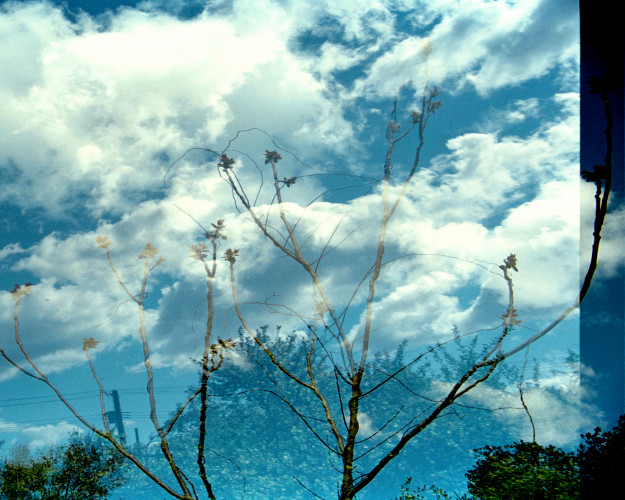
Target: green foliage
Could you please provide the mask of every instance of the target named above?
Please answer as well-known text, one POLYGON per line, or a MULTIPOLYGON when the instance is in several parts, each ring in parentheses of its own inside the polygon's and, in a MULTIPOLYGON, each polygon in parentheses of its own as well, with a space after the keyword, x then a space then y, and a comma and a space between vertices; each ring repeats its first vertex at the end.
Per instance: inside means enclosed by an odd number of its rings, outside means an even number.
POLYGON ((542 446, 536 443, 518 442, 503 446, 488 446, 475 450, 479 459, 474 467, 466 474, 470 496, 454 496, 435 486, 423 486, 413 490, 409 490, 410 478, 402 485, 400 500, 424 500, 433 498, 443 500, 454 498, 462 500, 476 499, 485 500, 529 499, 536 500, 567 500, 581 498, 612 498, 613 492, 622 490, 622 475, 625 468, 625 415, 621 415, 617 426, 612 431, 602 433, 600 428, 581 436, 585 442, 580 445, 576 453, 568 453, 553 446, 542 446))
POLYGON ((553 446, 544 447, 538 444, 520 441, 506 446, 488 446, 475 450, 479 458, 474 468, 467 472, 468 486, 469 492, 483 500, 510 499, 560 500, 579 498, 579 483, 577 461, 575 454, 566 452, 553 446))
POLYGON ((581 490, 582 498, 610 498, 614 491, 622 490, 623 480, 623 473, 625 469, 625 415, 621 415, 617 425, 612 431, 601 433, 601 428, 596 428, 593 433, 588 433, 582 436, 586 442, 581 444, 578 450, 578 457, 580 472, 581 490))
MULTIPOLYGON (((293 412, 286 401, 303 409, 309 415, 317 413, 317 403, 309 392, 285 382, 283 373, 276 369, 259 346, 248 336, 238 338, 219 370, 211 373, 208 384, 205 463, 208 479, 215 482, 214 490, 217 498, 249 498, 311 498, 309 494, 297 481, 316 491, 330 495, 334 485, 327 480, 334 471, 328 461, 329 451, 311 435, 300 417, 293 412)), ((197 396, 187 407, 170 434, 171 452, 184 471, 197 471, 197 432, 201 402, 197 396)), ((267 344, 289 369, 296 371, 308 352, 309 344, 294 335, 285 336, 279 332, 270 338, 265 327, 257 331, 258 338, 267 344)), ((119 492, 127 498, 146 497, 147 491, 156 498, 159 493, 140 473, 132 471, 132 478, 119 492)), ((161 477, 171 480, 157 445, 132 451, 137 456, 161 477)), ((318 383, 326 385, 336 382, 329 378, 330 372, 318 368, 318 383)), ((313 419, 310 423, 316 429, 323 428, 323 422, 313 419)), ((192 474, 187 474, 192 482, 196 479, 192 474)))
POLYGON ((0 500, 61 500, 65 499, 84 500, 105 498, 112 490, 120 486, 124 480, 123 456, 100 440, 92 437, 75 433, 70 436, 69 444, 38 453, 33 455, 25 446, 13 448, 12 457, 3 461, 0 465, 0 500))
MULTIPOLYGON (((312 498, 310 490, 325 498, 332 498, 336 489, 336 468, 341 466, 340 459, 324 443, 330 444, 320 403, 311 393, 289 382, 284 374, 273 365, 259 346, 248 335, 239 338, 219 370, 212 373, 208 383, 206 470, 218 498, 241 498, 245 490, 246 498, 312 498), (300 416, 294 412, 289 403, 299 410, 300 416), (311 428, 317 433, 318 439, 311 433, 311 428)), ((407 354, 405 342, 392 352, 379 352, 370 357, 363 392, 367 392, 385 380, 389 381, 362 399, 362 455, 356 463, 356 473, 366 472, 380 455, 394 445, 393 435, 401 435, 412 419, 430 406, 437 394, 436 381, 451 379, 456 373, 444 373, 424 360, 398 371, 414 359, 415 353, 407 354), (383 429, 372 437, 370 429, 383 429)), ((464 487, 464 480, 453 473, 460 466, 465 470, 473 464, 470 450, 484 444, 484 440, 499 442, 512 439, 489 411, 465 407, 448 411, 429 427, 376 482, 362 496, 363 500, 388 498, 388 484, 400 484, 414 468, 419 469, 419 482, 441 481, 447 487, 464 487)), ((185 471, 197 471, 197 436, 200 402, 198 397, 187 407, 170 434, 172 453, 185 471)), ((265 326, 255 333, 291 371, 306 379, 304 360, 310 349, 310 342, 301 336, 270 331, 265 326)), ((323 356, 312 356, 317 384, 329 395, 341 383, 323 356)), ((132 451, 161 476, 168 478, 165 464, 158 457, 158 445, 132 451)), ((456 352, 438 349, 450 368, 475 355, 476 344, 460 343, 456 352)), ((140 473, 132 473, 132 479, 118 492, 131 499, 153 487, 140 473)), ((329 398, 329 404, 341 415, 339 398, 329 398)), ((350 392, 341 386, 342 395, 347 398, 350 392)), ((498 376, 492 380, 506 385, 498 376)))
POLYGON ((432 485, 430 486, 423 486, 419 487, 415 490, 411 490, 409 486, 411 482, 412 478, 408 478, 401 488, 401 495, 398 500, 429 500, 433 499, 438 500, 473 500, 475 497, 464 495, 461 496, 455 493, 452 494, 448 493, 442 489, 432 485))
MULTIPOLYGON (((283 373, 276 369, 255 341, 246 336, 239 338, 230 358, 210 377, 208 389, 209 394, 207 415, 206 468, 211 481, 216 478, 215 488, 218 498, 240 498, 244 491, 253 498, 299 498, 298 493, 309 496, 298 480, 309 488, 329 494, 333 487, 326 480, 334 472, 328 460, 329 450, 318 442, 311 442, 311 436, 301 417, 294 413, 289 405, 304 409, 303 413, 310 415, 318 413, 317 402, 310 392, 286 381, 283 373)), ((197 457, 197 439, 195 430, 198 425, 200 402, 198 397, 189 406, 172 431, 172 451, 185 470, 194 470, 197 457)), ((285 336, 281 334, 270 340, 266 327, 257 332, 259 338, 268 345, 285 366, 297 373, 310 346, 294 335, 285 336)), ((325 386, 335 383, 330 372, 318 366, 319 360, 314 360, 318 383, 325 386)), ((323 436, 323 422, 311 418, 310 425, 323 436)))
POLYGON ((50 456, 44 456, 37 458, 30 457, 28 451, 28 447, 19 447, 13 450, 13 460, 4 462, 0 467, 0 498, 4 500, 21 500, 40 499, 54 498, 46 494, 47 487, 46 486, 47 480, 52 471, 53 461, 50 456))

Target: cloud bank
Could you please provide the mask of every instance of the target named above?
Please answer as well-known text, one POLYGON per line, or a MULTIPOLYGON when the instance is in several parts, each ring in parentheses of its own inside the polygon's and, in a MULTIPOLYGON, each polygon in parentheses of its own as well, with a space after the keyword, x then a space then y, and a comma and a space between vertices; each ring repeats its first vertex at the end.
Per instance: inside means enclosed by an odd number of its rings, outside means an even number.
MULTIPOLYGON (((137 315, 111 271, 103 251, 95 246, 96 235, 108 235, 119 275, 136 294, 143 269, 137 255, 148 241, 167 259, 150 280, 149 322, 154 360, 161 367, 187 368, 200 352, 205 291, 203 269, 188 258, 188 251, 212 221, 226 219, 229 246, 242 250, 237 267, 240 297, 254 325, 279 324, 294 330, 304 327, 287 309, 310 317, 316 303, 308 278, 278 252, 234 205, 232 193, 217 173, 215 154, 190 148, 230 149, 236 172, 262 214, 269 214, 274 228, 279 226, 262 152, 284 145, 280 176, 298 176, 297 184, 285 191, 287 211, 311 261, 331 249, 319 266, 321 278, 339 309, 350 305, 347 322, 354 337, 362 330, 365 287, 353 292, 373 260, 382 201, 378 185, 383 159, 385 117, 398 90, 405 107, 418 102, 426 79, 444 89, 443 106, 431 119, 434 132, 445 129, 445 140, 426 136, 427 151, 389 230, 386 263, 373 316, 379 323, 373 347, 386 348, 407 337, 418 347, 448 337, 454 324, 463 331, 497 326, 507 303, 507 289, 497 267, 510 252, 518 256, 519 273, 514 275, 517 307, 526 324, 538 327, 574 300, 579 278, 579 149, 577 13, 556 1, 522 0, 514 2, 309 2, 239 1, 215 4, 190 19, 175 14, 179 2, 150 2, 97 16, 81 13, 73 17, 49 2, 7 2, 0 9, 2 41, 0 87, 0 202, 26 214, 37 212, 49 221, 81 220, 80 230, 44 234, 31 246, 7 240, 0 252, 11 272, 34 276, 34 292, 23 304, 21 319, 24 340, 44 368, 54 374, 85 363, 80 339, 92 334, 100 339, 102 353, 124 348, 136 335, 137 315), (474 117, 454 117, 453 99, 474 101, 474 117), (346 180, 357 188, 337 192, 346 180), (510 100, 507 93, 518 86, 523 90, 510 100), (527 91, 526 83, 544 82, 527 91)), ((216 335, 235 336, 239 325, 232 313, 226 263, 221 259, 215 284, 220 318, 216 335)), ((2 332, 11 332, 13 304, 8 292, 0 293, 2 332)), ((394 166, 398 180, 406 172, 415 142, 410 144, 394 166)), ((617 250, 606 240, 606 273, 618 265, 617 250)), ((16 375, 3 367, 5 379, 16 375)))

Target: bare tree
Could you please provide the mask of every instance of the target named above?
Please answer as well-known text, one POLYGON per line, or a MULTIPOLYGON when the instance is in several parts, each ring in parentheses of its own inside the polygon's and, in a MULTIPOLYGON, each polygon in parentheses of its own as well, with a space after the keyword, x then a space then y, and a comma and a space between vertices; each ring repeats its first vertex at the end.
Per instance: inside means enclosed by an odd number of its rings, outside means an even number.
MULTIPOLYGON (((174 425, 190 401, 200 393, 204 404, 206 400, 206 383, 211 373, 219 368, 223 360, 223 351, 234 344, 221 340, 211 345, 213 303, 212 280, 215 271, 206 263, 207 281, 207 293, 209 320, 205 336, 205 345, 201 363, 202 371, 202 384, 180 407, 166 427, 162 425, 158 417, 154 386, 154 376, 146 327, 144 303, 147 296, 146 289, 150 273, 166 260, 158 255, 158 250, 148 242, 138 256, 143 262, 143 273, 139 294, 133 294, 123 280, 114 263, 110 250, 113 243, 107 236, 97 236, 96 245, 105 250, 111 270, 121 287, 138 309, 139 325, 139 334, 144 356, 144 365, 147 378, 147 391, 151 421, 158 438, 160 449, 179 487, 178 491, 171 486, 151 468, 145 464, 125 444, 124 437, 115 434, 111 431, 104 402, 105 390, 94 365, 90 352, 99 342, 92 337, 83 339, 83 350, 88 361, 93 377, 99 388, 100 409, 102 428, 89 421, 79 412, 41 369, 25 348, 21 340, 18 314, 21 301, 32 292, 33 284, 16 285, 10 294, 15 301, 14 314, 14 340, 26 360, 27 368, 17 362, 4 350, 0 348, 0 354, 12 365, 24 374, 49 386, 61 401, 83 425, 96 434, 110 442, 120 453, 172 497, 185 500, 199 499, 198 495, 193 484, 177 464, 171 452, 168 437, 174 425)), ((216 499, 203 467, 205 431, 204 424, 204 412, 199 423, 198 463, 200 467, 200 476, 209 499, 216 499)), ((219 236, 223 227, 220 220, 212 233, 205 236, 212 242, 213 252, 216 252, 219 236)), ((205 260, 207 248, 204 244, 197 247, 192 255, 200 260, 205 260)))
MULTIPOLYGON (((514 343, 508 334, 520 323, 514 301, 513 272, 519 272, 516 255, 511 253, 503 259, 499 268, 508 293, 508 305, 497 328, 499 332, 490 343, 484 346, 484 351, 423 414, 411 415, 407 423, 384 435, 378 430, 369 436, 359 436, 362 403, 386 384, 400 383, 397 375, 430 353, 458 339, 438 343, 373 386, 366 386, 366 371, 372 340, 375 334, 374 313, 378 285, 387 263, 384 258, 389 225, 418 168, 428 121, 442 103, 436 99, 441 91, 426 84, 422 95, 420 110, 413 112, 408 126, 402 133, 397 118, 397 98, 394 103, 386 133, 387 149, 379 181, 382 200, 382 211, 377 233, 377 247, 370 266, 356 286, 350 300, 339 306, 330 298, 331 294, 325 289, 319 268, 322 261, 330 252, 330 240, 319 255, 307 256, 298 226, 300 218, 291 216, 284 191, 299 179, 279 172, 278 164, 283 158, 277 150, 266 150, 264 163, 270 167, 273 192, 272 205, 263 209, 255 207, 245 187, 235 172, 235 159, 224 152, 220 153, 217 167, 221 175, 230 186, 237 206, 282 255, 294 261, 309 279, 317 301, 312 314, 295 311, 284 305, 272 307, 289 309, 287 314, 298 317, 304 330, 308 332, 309 353, 301 362, 306 372, 305 378, 286 365, 256 333, 243 311, 237 294, 235 265, 240 250, 227 249, 223 257, 229 262, 234 307, 240 324, 264 351, 271 361, 291 382, 311 392, 318 399, 320 415, 311 418, 286 401, 317 439, 340 461, 339 500, 348 500, 367 487, 392 460, 397 457, 404 447, 461 398, 487 380, 503 361, 527 348, 551 331, 579 306, 590 285, 597 264, 600 235, 607 210, 611 173, 611 113, 606 91, 599 91, 604 104, 607 121, 606 135, 608 148, 604 165, 596 166, 593 172, 583 172, 583 178, 597 185, 594 236, 592 257, 579 295, 556 319, 526 340, 514 343), (346 312, 360 288, 366 286, 362 330, 356 335, 347 333, 345 323, 346 312), (393 153, 398 142, 413 138, 414 162, 407 173, 393 172, 393 153), (321 355, 332 368, 336 379, 335 393, 330 394, 321 390, 311 359, 321 355), (360 459, 372 450, 378 449, 379 455, 374 464, 365 470, 358 467, 360 459), (326 439, 315 422, 324 419, 330 438, 326 439), (360 449, 365 441, 373 441, 364 452, 360 449)), ((393 414, 379 428, 391 429, 397 414, 393 414)))
MULTIPOLYGON (((300 229, 301 218, 291 208, 285 193, 302 177, 282 173, 282 148, 266 150, 263 163, 270 171, 271 202, 260 207, 237 174, 237 161, 231 151, 232 141, 224 151, 205 150, 217 156, 216 170, 231 190, 236 207, 275 248, 276 252, 293 263, 308 278, 314 299, 312 311, 297 311, 286 304, 260 303, 266 307, 296 319, 307 336, 308 352, 297 369, 281 359, 257 333, 237 293, 237 259, 244 253, 229 247, 223 254, 230 276, 232 306, 238 322, 283 375, 286 382, 276 382, 278 393, 281 383, 290 383, 311 394, 317 403, 317 415, 306 414, 283 395, 282 399, 328 452, 338 471, 337 497, 341 500, 352 499, 369 485, 410 442, 461 398, 487 380, 504 360, 525 349, 552 330, 578 307, 587 290, 596 267, 601 230, 607 210, 611 174, 609 133, 611 117, 606 91, 601 93, 608 122, 608 152, 605 163, 583 176, 597 185, 593 251, 586 279, 578 297, 551 323, 522 342, 513 343, 510 333, 520 322, 515 307, 513 274, 520 271, 514 252, 504 257, 498 267, 508 298, 507 309, 503 311, 494 337, 487 342, 480 356, 464 369, 455 381, 421 413, 407 415, 400 425, 398 417, 402 408, 393 413, 374 432, 362 436, 363 406, 373 394, 393 384, 401 384, 400 374, 444 346, 477 333, 471 332, 434 344, 393 372, 386 373, 371 385, 367 370, 377 329, 375 311, 381 280, 390 262, 385 257, 389 227, 419 168, 428 122, 441 105, 439 88, 430 86, 426 78, 419 109, 412 113, 404 130, 399 127, 397 97, 386 130, 386 153, 376 183, 382 206, 375 236, 375 250, 366 270, 346 300, 336 299, 325 286, 321 265, 338 245, 332 242, 338 226, 317 255, 306 249, 308 235, 300 229), (410 142, 414 160, 406 173, 394 168, 393 159, 398 144, 410 142), (362 329, 356 334, 348 331, 347 312, 358 300, 362 303, 362 329), (332 370, 335 382, 333 391, 324 390, 318 382, 319 359, 332 370), (363 467, 365 455, 372 462, 363 467)), ((83 340, 83 348, 100 394, 102 427, 86 420, 40 368, 21 341, 18 316, 20 303, 32 290, 32 284, 16 285, 12 292, 14 300, 14 340, 25 360, 24 366, 0 348, 0 354, 20 372, 49 386, 82 424, 108 441, 140 470, 172 497, 187 500, 200 498, 188 471, 182 472, 171 450, 168 436, 189 403, 199 396, 201 408, 197 428, 197 472, 208 498, 216 498, 205 464, 208 379, 224 362, 224 352, 236 344, 231 340, 213 338, 214 304, 214 281, 218 270, 219 246, 225 235, 225 220, 218 220, 204 234, 204 241, 191 247, 191 256, 204 266, 206 278, 207 319, 198 388, 190 395, 166 425, 159 422, 144 305, 148 280, 153 270, 165 261, 150 243, 138 254, 143 263, 143 274, 138 293, 133 293, 116 268, 110 249, 113 242, 104 236, 98 237, 97 246, 105 250, 112 273, 129 300, 137 307, 140 340, 143 349, 150 417, 163 455, 176 482, 174 488, 136 456, 110 431, 103 400, 104 389, 90 355, 97 342, 92 336, 83 340)), ((429 54, 427 50, 422 53, 426 61, 429 54)))

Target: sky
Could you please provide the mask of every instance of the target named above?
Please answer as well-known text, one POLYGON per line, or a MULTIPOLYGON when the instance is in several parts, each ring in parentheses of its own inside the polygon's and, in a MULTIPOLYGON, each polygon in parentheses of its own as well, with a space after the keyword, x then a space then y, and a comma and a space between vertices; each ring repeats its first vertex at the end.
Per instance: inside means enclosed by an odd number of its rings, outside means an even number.
MULTIPOLYGON (((454 324, 462 333, 497 325, 507 306, 507 287, 497 268, 509 253, 517 255, 519 272, 514 274, 515 305, 523 325, 513 333, 518 342, 556 318, 578 295, 580 268, 589 258, 594 186, 579 181, 579 15, 577 2, 554 0, 419 0, 299 1, 250 0, 191 2, 161 0, 141 2, 2 2, 0 15, 0 346, 22 363, 13 341, 13 284, 33 283, 32 293, 20 303, 20 333, 27 351, 90 420, 98 421, 97 389, 82 349, 82 338, 93 337, 100 342, 91 355, 106 390, 119 389, 127 430, 137 426, 142 439, 149 434, 137 313, 112 273, 103 249, 96 246, 96 236, 108 236, 115 265, 130 290, 139 291, 143 263, 136 257, 149 242, 166 258, 148 281, 147 323, 163 416, 175 406, 181 391, 197 379, 193 360, 201 357, 204 289, 203 268, 188 255, 210 223, 225 219, 228 246, 241 250, 237 265, 239 295, 251 324, 300 328, 291 316, 276 314, 254 303, 270 300, 299 311, 311 311, 310 285, 235 207, 230 189, 217 173, 216 158, 201 148, 232 151, 236 172, 262 212, 271 202, 270 183, 259 181, 265 149, 281 149, 280 175, 299 179, 284 195, 310 255, 319 255, 331 240, 333 250, 320 265, 321 278, 337 304, 345 304, 374 257, 381 204, 379 185, 386 150, 385 133, 397 95, 397 121, 405 130, 427 84, 439 87, 442 105, 429 120, 419 167, 388 232, 387 259, 374 316, 378 322, 373 349, 393 349, 405 338, 412 352, 449 337, 454 324)), ((0 363, 0 439, 38 446, 62 439, 77 423, 46 386, 21 375, 2 359, 0 363)), ((538 388, 532 394, 539 437, 561 446, 578 438, 579 414, 564 416, 538 388)), ((579 351, 578 314, 574 313, 530 351, 546 367, 564 370, 568 350, 579 351)), ((625 215, 616 196, 602 243, 598 282, 618 273, 625 215)), ((235 337, 239 326, 233 311, 226 262, 219 260, 216 336, 235 337)), ((409 170, 417 136, 412 134, 395 154, 393 168, 398 180, 409 170)), ((363 324, 358 295, 348 323, 354 336, 363 324)), ((543 386, 563 386, 571 374, 541 379, 543 386)), ((485 405, 504 396, 484 391, 474 397, 485 405)), ((523 354, 509 361, 520 367, 523 354)))

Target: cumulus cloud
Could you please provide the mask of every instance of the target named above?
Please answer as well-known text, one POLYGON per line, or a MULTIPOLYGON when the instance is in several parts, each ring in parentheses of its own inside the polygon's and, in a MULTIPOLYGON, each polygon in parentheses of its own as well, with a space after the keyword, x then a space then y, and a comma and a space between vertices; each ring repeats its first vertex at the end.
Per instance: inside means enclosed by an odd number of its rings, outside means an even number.
MULTIPOLYGON (((419 173, 389 231, 387 251, 397 249, 397 255, 410 257, 390 264, 378 286, 382 292, 374 310, 374 318, 384 318, 385 330, 391 333, 379 336, 408 336, 420 332, 425 342, 450 336, 452 324, 465 331, 497 325, 508 304, 508 290, 498 267, 509 254, 516 254, 520 271, 513 274, 516 308, 522 312, 524 321, 549 321, 572 303, 578 292, 579 244, 579 181, 575 160, 578 134, 577 111, 568 106, 568 96, 557 98, 565 104, 559 118, 539 126, 538 130, 526 137, 474 133, 459 136, 447 142, 449 153, 435 158, 431 169, 425 169, 419 173)), ((353 331, 363 331, 364 315, 353 331)))
POLYGON ((83 431, 76 426, 63 420, 55 424, 36 425, 20 423, 16 423, 0 419, 0 430, 5 435, 14 435, 10 442, 4 443, 3 448, 7 449, 14 446, 21 446, 25 445, 34 450, 56 445, 67 440, 69 434, 83 431))
POLYGON ((92 215, 125 213, 145 192, 160 188, 163 167, 189 146, 222 143, 238 129, 259 126, 303 144, 311 143, 309 135, 321 135, 329 148, 350 140, 350 129, 334 99, 324 93, 324 85, 307 70, 306 61, 288 51, 289 23, 243 22, 263 7, 263 18, 284 15, 277 4, 256 5, 249 11, 239 2, 231 15, 204 15, 184 21, 165 13, 125 9, 109 15, 105 27, 83 16, 73 24, 50 4, 15 4, 1 17, 4 25, 21 25, 22 34, 7 29, 9 41, 16 49, 10 52, 23 62, 7 66, 21 68, 21 78, 6 76, 0 84, 3 105, 2 132, 2 165, 11 172, 12 182, 5 184, 3 200, 29 207, 41 207, 57 216, 79 199, 92 215), (23 43, 24 37, 36 39, 37 43, 23 43))
POLYGON ((78 427, 65 421, 53 425, 51 424, 40 426, 32 426, 21 429, 21 439, 19 440, 21 444, 26 444, 32 449, 40 449, 52 445, 58 444, 66 440, 69 434, 73 432, 83 432, 78 427))
MULTIPOLYGON (((314 156, 320 146, 346 154, 354 143, 354 125, 344 118, 352 99, 372 89, 389 95, 423 69, 420 62, 424 40, 393 31, 399 16, 383 2, 362 2, 362 10, 333 1, 322 7, 240 1, 221 13, 207 12, 187 21, 144 4, 144 10, 124 9, 95 20, 84 14, 72 22, 50 3, 7 3, 1 16, 7 43, 12 48, 3 52, 3 58, 18 58, 19 65, 5 60, 0 89, 3 112, 0 120, 2 167, 11 182, 5 183, 1 199, 27 207, 42 207, 59 217, 78 200, 89 215, 123 214, 147 192, 159 189, 166 164, 191 145, 221 144, 237 130, 259 125, 314 156), (331 43, 323 46, 320 55, 292 51, 292 42, 323 16, 337 22, 344 41, 359 41, 364 49, 359 51, 331 43), (364 62, 371 66, 366 79, 356 85, 346 101, 336 91, 334 72, 364 62), (336 68, 327 67, 331 56, 336 68)), ((434 45, 430 73, 435 82, 463 74, 482 91, 534 77, 571 56, 564 47, 575 44, 574 27, 564 11, 552 12, 556 3, 527 1, 513 4, 489 3, 482 5, 466 2, 451 11, 444 4, 425 8, 443 16, 429 37, 434 45), (539 68, 509 56, 510 43, 515 55, 542 54, 531 59, 539 68), (562 23, 547 29, 543 23, 557 15, 562 23), (526 47, 527 40, 542 40, 540 47, 526 47), (484 65, 475 73, 468 72, 479 62, 484 65), (526 36, 527 30, 540 32, 542 36, 526 36), (519 66, 530 73, 519 74, 519 66)), ((405 5, 399 9, 413 24, 412 11, 405 5)))
MULTIPOLYGON (((577 172, 574 163, 577 133, 576 110, 564 104, 561 114, 525 137, 477 133, 461 135, 447 142, 448 154, 439 156, 418 173, 390 227, 387 252, 389 260, 379 284, 373 319, 379 320, 376 349, 405 337, 426 343, 449 336, 454 324, 466 329, 496 326, 507 302, 507 288, 496 267, 510 252, 518 255, 520 272, 514 275, 517 307, 523 310, 524 320, 553 317, 576 296, 578 251, 579 217, 577 172)), ((229 240, 221 244, 216 303, 227 311, 231 304, 229 278, 221 254, 228 245, 240 249, 242 257, 237 262, 238 297, 254 324, 279 324, 296 329, 305 326, 287 311, 310 317, 316 304, 309 277, 302 268, 284 258, 249 219, 233 210, 231 190, 213 169, 198 175, 198 168, 185 160, 169 172, 166 199, 143 201, 116 223, 104 223, 96 230, 61 239, 49 234, 14 266, 40 276, 28 310, 24 309, 24 327, 50 317, 49 328, 65 328, 53 318, 74 318, 73 324, 105 325, 97 332, 113 346, 134 334, 135 327, 115 330, 107 321, 116 312, 116 324, 136 325, 136 315, 124 294, 109 267, 103 251, 94 247, 96 234, 105 234, 115 242, 111 250, 121 277, 135 293, 140 285, 142 268, 136 254, 150 241, 167 260, 149 281, 149 290, 159 295, 158 303, 151 302, 155 363, 180 366, 197 352, 205 309, 204 268, 188 258, 188 249, 215 220, 225 218, 229 240), (173 284, 161 289, 169 279, 173 284)), ((323 186, 302 180, 284 191, 286 215, 297 223, 296 232, 311 263, 327 253, 319 262, 320 279, 339 309, 348 305, 355 314, 364 303, 366 287, 355 288, 371 265, 377 239, 375 234, 382 202, 379 190, 344 203, 316 201, 304 208, 297 200, 315 199, 315 192, 323 186)), ((271 183, 259 183, 259 173, 242 155, 235 168, 243 184, 249 185, 259 203, 255 210, 281 241, 286 233, 276 206, 260 203, 271 198, 271 183)), ((238 323, 231 310, 216 330, 225 337, 235 335, 238 323)), ((57 343, 81 336, 75 325, 52 337, 57 343)), ((34 349, 42 354, 58 348, 44 341, 34 349)), ((352 324, 353 336, 361 335, 364 317, 352 324)), ((284 168, 307 169, 288 157, 284 168)), ((76 344, 77 357, 68 364, 83 360, 76 344)))
MULTIPOLYGON (((625 209, 621 201, 612 192, 609 207, 609 212, 604 225, 600 245, 600 256, 597 274, 606 278, 613 277, 623 267, 622 250, 625 243, 625 209)), ((584 275, 589 263, 592 249, 594 225, 594 195, 597 188, 594 184, 584 182, 581 186, 582 202, 581 234, 580 238, 581 244, 581 254, 580 263, 584 275)))
MULTIPOLYGON (((591 427, 599 415, 596 409, 586 408, 581 413, 579 402, 580 398, 579 385, 575 384, 564 388, 547 390, 543 387, 526 388, 523 392, 525 401, 530 410, 535 427, 537 442, 550 444, 562 447, 574 447, 578 442, 580 429, 591 427)), ((474 404, 490 408, 499 408, 494 413, 495 418, 508 428, 515 430, 516 439, 529 441, 533 438, 531 423, 520 402, 518 389, 502 390, 484 387, 480 387, 470 393, 469 399, 474 404)))
POLYGON ((551 69, 577 60, 578 16, 576 12, 553 0, 525 0, 511 3, 499 2, 479 2, 465 1, 452 4, 444 2, 424 2, 420 7, 441 19, 426 36, 415 36, 407 37, 379 56, 371 66, 366 78, 359 81, 358 88, 375 94, 391 95, 401 86, 411 82, 417 90, 423 87, 424 71, 423 46, 429 42, 434 50, 428 58, 429 75, 431 80, 450 88, 462 89, 466 85, 472 85, 479 93, 486 94, 503 87, 543 75, 551 69))
MULTIPOLYGON (((136 255, 150 242, 167 260, 155 269, 148 283, 147 319, 154 365, 185 371, 200 356, 206 313, 206 273, 201 264, 188 258, 189 249, 217 219, 225 219, 228 240, 221 242, 215 283, 215 337, 236 337, 239 323, 232 309, 230 278, 222 252, 229 247, 240 249, 235 275, 239 300, 251 326, 282 325, 285 331, 306 329, 319 300, 307 271, 287 258, 260 232, 214 166, 223 147, 235 159, 234 170, 255 210, 279 242, 290 241, 277 208, 271 173, 262 156, 265 149, 280 149, 279 179, 296 176, 296 184, 282 187, 285 211, 306 255, 354 338, 362 334, 369 273, 374 260, 383 203, 378 172, 367 163, 368 147, 384 142, 383 132, 372 141, 366 116, 378 120, 379 99, 392 96, 408 81, 421 91, 425 78, 424 55, 428 54, 429 79, 476 99, 475 126, 469 131, 440 113, 430 119, 450 129, 433 157, 424 157, 389 228, 382 276, 376 285, 374 349, 392 347, 406 337, 418 346, 449 337, 455 324, 465 331, 499 324, 507 303, 507 287, 497 267, 510 252, 518 256, 519 272, 514 274, 516 304, 525 322, 549 320, 575 297, 579 272, 578 95, 549 89, 510 102, 482 98, 552 71, 576 69, 576 13, 563 10, 556 1, 477 2, 385 2, 377 1, 309 3, 242 0, 207 8, 190 19, 161 10, 162 5, 183 7, 181 1, 148 2, 93 18, 83 13, 70 21, 51 3, 9 3, 0 10, 0 26, 11 49, 0 54, 0 64, 11 69, 0 76, 0 200, 22 209, 38 208, 52 221, 78 214, 89 222, 80 230, 45 235, 31 246, 10 241, 0 249, 1 259, 13 259, 12 271, 34 277, 33 293, 22 302, 20 320, 24 341, 41 367, 53 374, 86 362, 81 342, 88 335, 101 341, 93 356, 122 349, 137 338, 137 310, 111 270, 104 251, 94 245, 97 235, 109 236, 117 273, 133 295, 140 292, 144 264, 136 255)), ((619 265, 619 243, 608 238, 603 243, 605 275, 619 265)), ((7 291, 0 294, 1 331, 11 333, 13 300, 7 291)), ((407 160, 397 156, 390 197, 398 195, 407 160)), ((610 234, 622 235, 622 211, 608 222, 610 234)), ((32 428, 32 442, 46 430, 32 428)), ((3 367, 5 380, 16 373, 3 367)), ((581 198, 593 198, 585 185, 581 198)), ((535 400, 546 409, 554 402, 535 400)))

